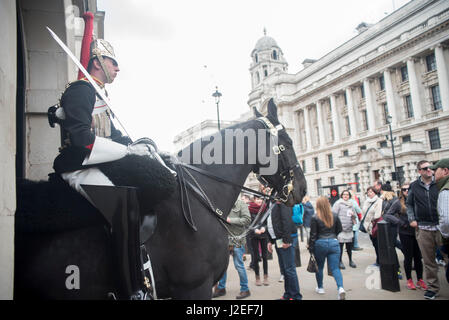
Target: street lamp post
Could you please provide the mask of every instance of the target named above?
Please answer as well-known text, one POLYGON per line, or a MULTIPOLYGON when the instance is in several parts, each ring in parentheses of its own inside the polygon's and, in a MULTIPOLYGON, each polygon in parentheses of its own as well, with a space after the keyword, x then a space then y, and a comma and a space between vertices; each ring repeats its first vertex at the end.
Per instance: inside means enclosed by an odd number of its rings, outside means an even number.
POLYGON ((386 140, 390 140, 391 144, 393 160, 394 170, 393 174, 392 172, 392 177, 393 181, 399 181, 398 176, 396 162, 395 151, 394 146, 394 142, 395 138, 393 139, 392 129, 391 122, 392 118, 389 114, 387 117, 387 122, 389 126, 389 131, 390 135, 389 139, 388 138, 388 136, 386 136, 386 140))
POLYGON ((218 91, 218 87, 216 85, 216 90, 212 95, 215 99, 216 104, 217 108, 217 113, 218 127, 218 131, 220 131, 220 124, 219 111, 219 107, 220 97, 223 95, 218 91))

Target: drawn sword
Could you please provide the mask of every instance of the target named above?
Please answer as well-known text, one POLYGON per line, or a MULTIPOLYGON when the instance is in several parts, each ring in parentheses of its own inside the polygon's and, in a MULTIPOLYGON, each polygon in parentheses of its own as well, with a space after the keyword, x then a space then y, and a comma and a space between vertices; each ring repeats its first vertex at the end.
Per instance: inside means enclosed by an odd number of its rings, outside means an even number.
POLYGON ((130 135, 120 121, 115 115, 112 110, 111 103, 109 99, 103 92, 88 72, 81 63, 76 57, 64 43, 47 25, 46 27, 53 38, 71 59, 75 64, 79 68, 90 83, 94 88, 97 93, 108 106, 111 111, 114 115, 118 122, 125 132, 128 137, 132 140, 130 135))

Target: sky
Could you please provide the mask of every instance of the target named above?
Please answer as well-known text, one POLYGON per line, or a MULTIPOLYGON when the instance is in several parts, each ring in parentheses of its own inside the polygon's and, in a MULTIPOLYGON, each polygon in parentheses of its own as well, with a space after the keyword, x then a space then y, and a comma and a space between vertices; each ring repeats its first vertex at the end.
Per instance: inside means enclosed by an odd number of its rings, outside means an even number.
POLYGON ((362 22, 375 23, 406 4, 409 0, 245 0, 167 0, 161 1, 133 0, 98 0, 97 9, 105 12, 105 38, 113 45, 120 69, 119 76, 107 87, 113 110, 134 141, 144 136, 153 139, 161 150, 174 152, 173 138, 181 132, 205 120, 217 120, 216 105, 212 96, 217 86, 222 95, 219 105, 220 120, 234 120, 249 110, 247 102, 251 87, 250 67, 252 50, 266 27, 267 35, 275 39, 289 65, 288 73, 293 74, 301 71, 303 59, 318 59, 357 35, 356 26, 362 22))

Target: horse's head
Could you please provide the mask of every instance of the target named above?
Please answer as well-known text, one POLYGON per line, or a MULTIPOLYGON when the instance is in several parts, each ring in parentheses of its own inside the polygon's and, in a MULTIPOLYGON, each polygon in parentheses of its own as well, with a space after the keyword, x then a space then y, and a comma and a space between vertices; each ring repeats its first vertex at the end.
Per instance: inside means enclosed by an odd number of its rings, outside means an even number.
POLYGON ((277 107, 271 98, 268 104, 268 113, 266 118, 255 109, 254 111, 258 121, 262 122, 268 130, 266 130, 268 138, 266 144, 269 148, 270 156, 270 164, 260 165, 255 169, 259 171, 258 179, 261 183, 274 189, 277 193, 277 197, 289 207, 301 202, 307 191, 307 186, 305 178, 294 151, 292 141, 285 129, 279 122, 277 114, 277 107))

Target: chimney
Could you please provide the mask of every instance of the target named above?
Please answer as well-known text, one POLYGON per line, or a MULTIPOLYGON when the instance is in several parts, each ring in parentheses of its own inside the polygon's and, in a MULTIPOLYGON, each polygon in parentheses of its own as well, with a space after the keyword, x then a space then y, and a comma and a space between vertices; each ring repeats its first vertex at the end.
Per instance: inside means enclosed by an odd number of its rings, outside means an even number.
POLYGON ((310 59, 305 59, 302 63, 303 67, 306 68, 318 60, 310 59))
POLYGON ((356 29, 358 33, 359 34, 360 34, 368 29, 373 25, 371 24, 369 24, 365 22, 361 22, 356 28, 356 29))

